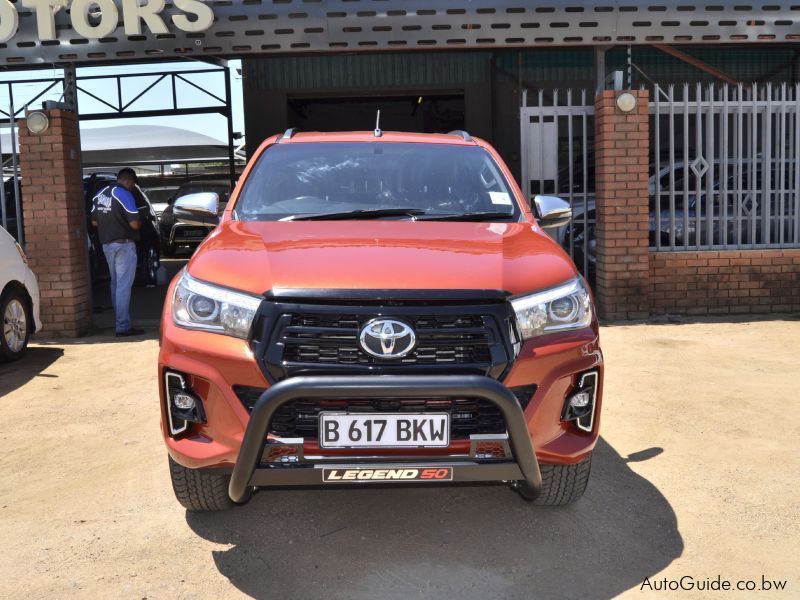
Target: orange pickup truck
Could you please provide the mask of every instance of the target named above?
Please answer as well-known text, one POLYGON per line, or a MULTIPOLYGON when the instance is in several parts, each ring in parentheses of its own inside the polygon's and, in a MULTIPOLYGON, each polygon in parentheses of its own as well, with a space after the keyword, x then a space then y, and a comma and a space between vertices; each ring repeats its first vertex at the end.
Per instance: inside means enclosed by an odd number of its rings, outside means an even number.
MULTIPOLYGON (((479 482, 504 483, 535 504, 562 505, 578 499, 585 491, 598 432, 604 364, 591 292, 567 255, 542 229, 568 223, 570 207, 558 198, 539 196, 530 208, 503 161, 487 143, 461 131, 448 134, 416 134, 383 132, 301 133, 292 130, 264 141, 244 172, 217 226, 171 285, 163 314, 159 367, 162 426, 176 499, 189 511, 218 510, 246 502, 254 491, 284 486, 430 485, 479 482)), ((182 198, 182 209, 199 215, 216 214, 219 198, 211 192, 182 198)))

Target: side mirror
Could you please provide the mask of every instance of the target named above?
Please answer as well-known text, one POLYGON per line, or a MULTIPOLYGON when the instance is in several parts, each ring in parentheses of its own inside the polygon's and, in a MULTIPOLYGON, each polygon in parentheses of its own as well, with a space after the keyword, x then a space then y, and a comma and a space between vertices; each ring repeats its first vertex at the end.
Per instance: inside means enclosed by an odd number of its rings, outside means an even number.
POLYGON ((196 216, 207 217, 215 217, 218 215, 219 203, 219 194, 212 192, 203 192, 181 196, 174 201, 174 209, 184 211, 196 216))
POLYGON ((569 203, 558 197, 538 195, 534 197, 534 213, 538 220, 541 227, 545 229, 556 228, 569 224, 572 218, 572 209, 569 203))

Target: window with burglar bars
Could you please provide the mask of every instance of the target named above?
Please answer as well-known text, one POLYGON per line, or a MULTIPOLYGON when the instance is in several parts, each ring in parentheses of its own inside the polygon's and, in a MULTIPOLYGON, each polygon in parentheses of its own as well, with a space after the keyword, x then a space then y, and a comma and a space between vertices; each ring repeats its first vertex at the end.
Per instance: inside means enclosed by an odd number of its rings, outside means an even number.
POLYGON ((650 226, 650 246, 657 250, 735 249, 800 247, 800 85, 753 85, 747 86, 655 86, 650 106, 651 119, 650 226))

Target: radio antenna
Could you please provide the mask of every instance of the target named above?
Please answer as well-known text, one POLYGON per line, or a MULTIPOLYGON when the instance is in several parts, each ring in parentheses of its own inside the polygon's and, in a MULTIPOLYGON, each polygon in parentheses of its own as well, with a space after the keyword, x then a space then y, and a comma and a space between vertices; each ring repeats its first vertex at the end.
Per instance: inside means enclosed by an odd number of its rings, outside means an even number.
POLYGON ((382 137, 382 132, 380 128, 380 114, 381 112, 379 108, 377 111, 376 123, 374 132, 374 136, 377 138, 382 137))

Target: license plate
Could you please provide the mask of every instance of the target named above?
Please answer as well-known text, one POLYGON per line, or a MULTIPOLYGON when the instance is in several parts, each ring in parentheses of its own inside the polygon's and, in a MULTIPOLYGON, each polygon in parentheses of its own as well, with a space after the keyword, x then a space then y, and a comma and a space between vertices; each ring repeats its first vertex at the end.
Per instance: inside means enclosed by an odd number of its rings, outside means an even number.
POLYGON ((208 233, 204 230, 198 229, 190 229, 186 230, 180 231, 180 235, 187 237, 204 237, 208 233))
POLYGON ((415 447, 448 447, 450 439, 449 414, 372 414, 322 413, 319 418, 320 446, 324 448, 372 448, 383 447, 392 448, 415 447))

